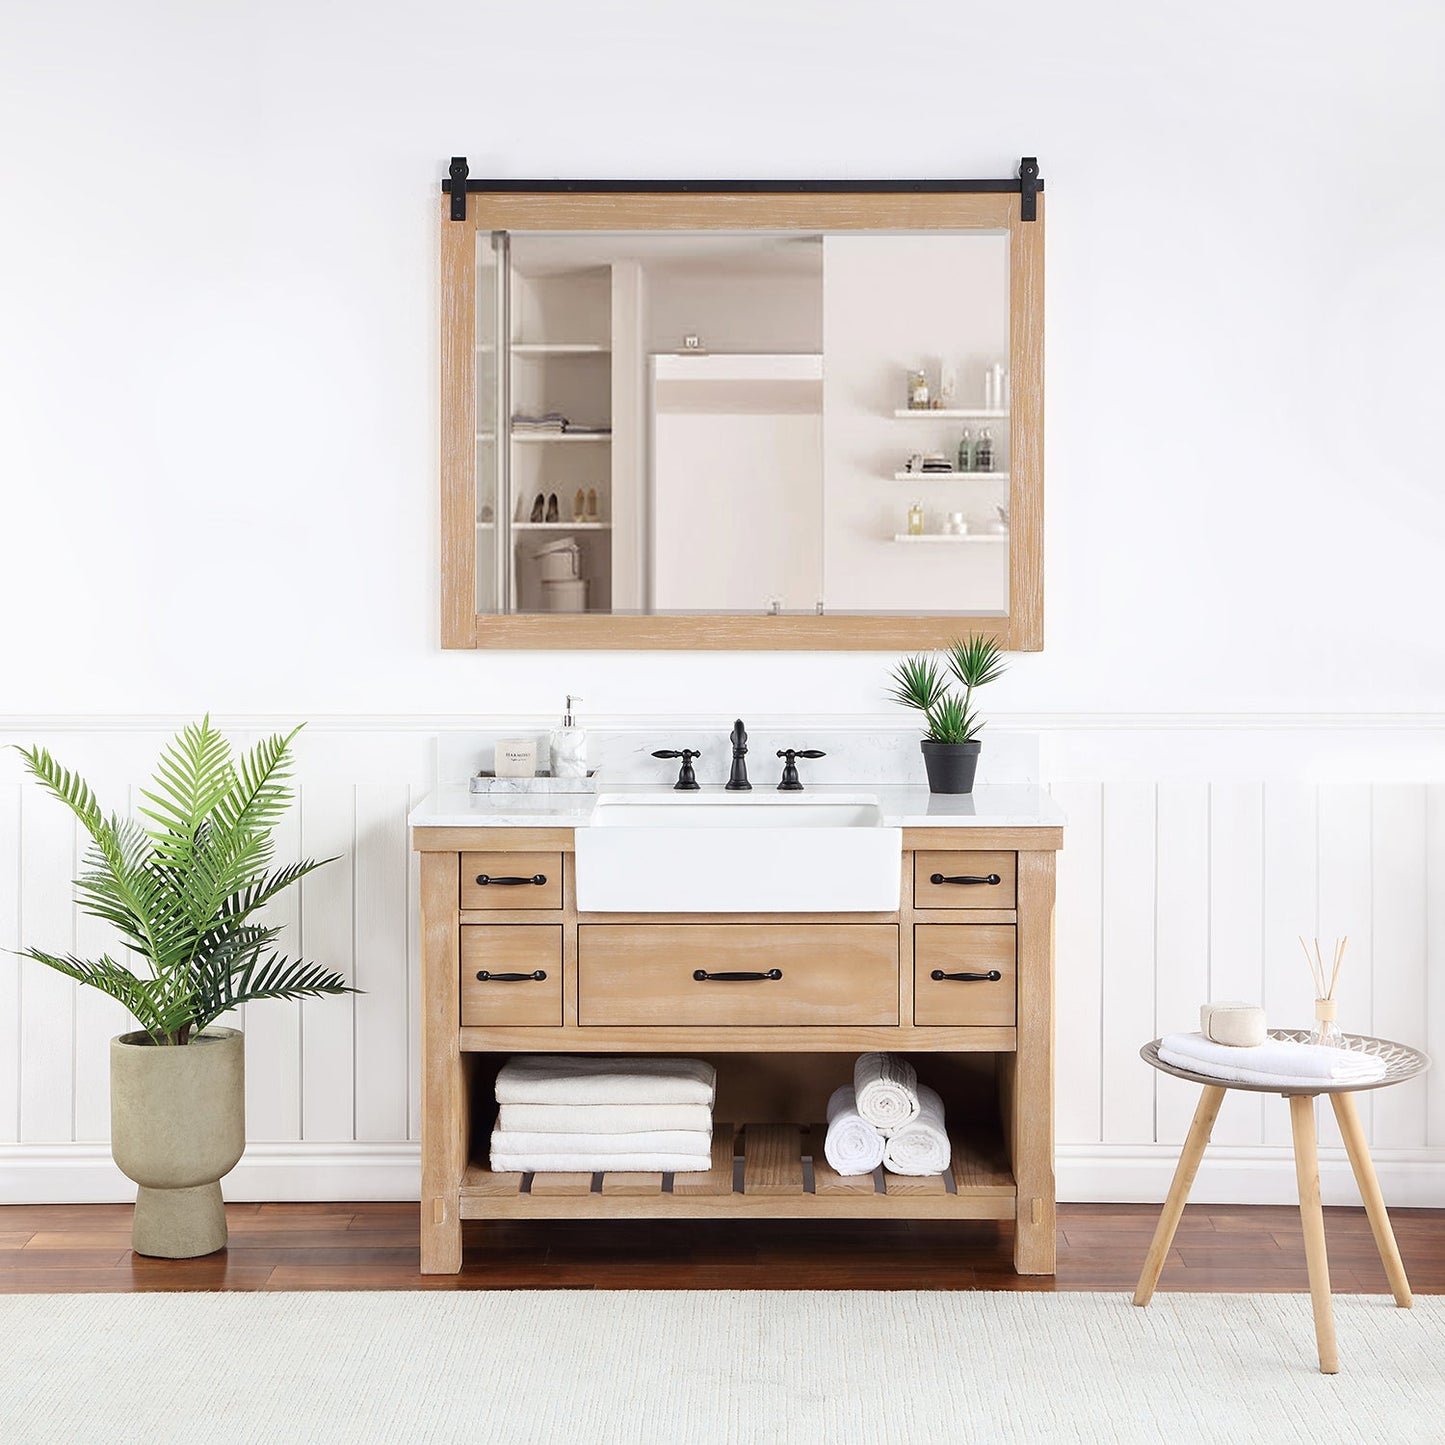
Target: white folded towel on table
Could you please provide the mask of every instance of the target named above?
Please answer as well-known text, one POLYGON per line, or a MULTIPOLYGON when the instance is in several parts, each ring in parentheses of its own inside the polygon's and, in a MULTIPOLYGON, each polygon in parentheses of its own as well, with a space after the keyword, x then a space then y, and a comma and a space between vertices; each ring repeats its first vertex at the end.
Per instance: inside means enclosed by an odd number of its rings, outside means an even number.
POLYGON ((499 1109, 497 1127, 502 1130, 551 1134, 629 1134, 647 1131, 687 1130, 711 1130, 713 1110, 706 1104, 504 1104, 499 1109))
POLYGON ((889 1053, 876 1052, 861 1055, 854 1065, 854 1080, 857 1112, 863 1119, 886 1135, 917 1117, 920 1112, 916 1069, 904 1059, 889 1053))
POLYGON ((663 1057, 598 1058, 589 1056, 520 1055, 509 1059, 497 1076, 495 1093, 498 1104, 701 1104, 712 1107, 715 1089, 715 1070, 712 1065, 694 1059, 663 1057))
POLYGON ((884 1158, 884 1139, 874 1127, 861 1118, 857 1111, 855 1088, 845 1085, 834 1090, 827 1105, 827 1130, 824 1146, 826 1160, 838 1174, 848 1176, 872 1173, 884 1158))
POLYGON ((920 1176, 941 1174, 948 1168, 951 1158, 951 1148, 945 1128, 943 1100, 930 1086, 920 1084, 917 1090, 920 1107, 919 1117, 893 1131, 886 1140, 883 1161, 885 1169, 895 1174, 920 1176))
POLYGON ((661 1152, 643 1152, 632 1154, 602 1154, 581 1152, 573 1154, 543 1153, 510 1155, 493 1152, 491 1156, 491 1170, 496 1173, 513 1172, 549 1173, 554 1172, 630 1172, 665 1173, 705 1172, 710 1166, 710 1156, 706 1154, 672 1154, 661 1152))
POLYGON ((519 1155, 526 1154, 579 1154, 600 1155, 654 1153, 696 1154, 705 1158, 710 1157, 711 1131, 654 1131, 623 1134, 556 1133, 517 1132, 500 1128, 493 1131, 490 1144, 493 1154, 519 1155))
POLYGON ((1384 1077, 1387 1068, 1384 1059, 1355 1050, 1273 1039, 1259 1045, 1242 1047, 1215 1043, 1196 1033, 1167 1034, 1160 1040, 1159 1055, 1162 1061, 1183 1069, 1230 1081, 1288 1087, 1372 1082, 1384 1077))

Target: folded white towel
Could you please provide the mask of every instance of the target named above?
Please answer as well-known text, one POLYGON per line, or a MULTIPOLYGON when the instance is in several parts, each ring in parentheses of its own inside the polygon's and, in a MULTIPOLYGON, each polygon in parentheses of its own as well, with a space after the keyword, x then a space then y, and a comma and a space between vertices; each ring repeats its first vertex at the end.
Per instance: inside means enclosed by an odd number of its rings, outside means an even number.
POLYGON ((711 1130, 712 1112, 708 1104, 693 1104, 598 1104, 576 1105, 548 1104, 503 1104, 499 1109, 497 1127, 504 1130, 552 1134, 583 1133, 590 1134, 626 1134, 659 1130, 711 1130))
POLYGON ((706 1171, 710 1166, 710 1158, 689 1154, 670 1154, 658 1152, 607 1155, 591 1153, 569 1154, 542 1153, 509 1155, 493 1153, 490 1160, 493 1172, 532 1172, 536 1173, 573 1172, 591 1173, 605 1172, 685 1173, 706 1171))
POLYGON ((491 1152, 509 1155, 536 1154, 578 1154, 601 1155, 651 1153, 695 1154, 710 1159, 711 1131, 656 1131, 624 1134, 552 1133, 520 1132, 498 1129, 491 1134, 491 1152))
POLYGON ((712 1106, 715 1089, 715 1068, 701 1060, 666 1057, 620 1057, 522 1055, 511 1057, 498 1074, 495 1093, 498 1104, 535 1103, 566 1104, 665 1104, 694 1103, 712 1106))
POLYGON ((886 1135, 917 1117, 919 1112, 916 1069, 906 1060, 890 1053, 875 1052, 861 1055, 854 1065, 854 1080, 857 1111, 862 1118, 886 1135))
POLYGON ((951 1158, 951 1150, 945 1127, 943 1102, 937 1092, 927 1085, 920 1084, 917 1089, 921 1113, 918 1118, 893 1131, 886 1141, 883 1162, 886 1170, 899 1175, 939 1175, 948 1168, 951 1158))
POLYGON ((1383 1059, 1359 1051, 1272 1039, 1261 1045, 1240 1047, 1214 1043, 1198 1033, 1165 1034, 1160 1043, 1160 1058, 1169 1064, 1199 1073, 1240 1082, 1288 1086, 1339 1083, 1367 1083, 1383 1078, 1387 1068, 1383 1059))
POLYGON ((826 1160, 838 1174, 849 1176, 868 1174, 875 1170, 884 1158, 884 1139, 874 1127, 861 1118, 857 1111, 855 1089, 845 1084, 836 1089, 830 1097, 827 1108, 827 1130, 824 1146, 826 1160))

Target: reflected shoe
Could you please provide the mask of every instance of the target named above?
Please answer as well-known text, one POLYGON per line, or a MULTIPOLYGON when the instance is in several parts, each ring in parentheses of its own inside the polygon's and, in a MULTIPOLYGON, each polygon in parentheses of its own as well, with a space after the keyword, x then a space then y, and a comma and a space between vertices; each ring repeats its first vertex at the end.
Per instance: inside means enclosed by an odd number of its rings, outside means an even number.
POLYGON ((529 520, 535 523, 543 521, 544 517, 545 501, 543 494, 539 492, 536 496, 533 504, 529 520))
POLYGON ((548 496, 546 504, 545 522, 556 523, 561 519, 557 494, 553 493, 548 496))

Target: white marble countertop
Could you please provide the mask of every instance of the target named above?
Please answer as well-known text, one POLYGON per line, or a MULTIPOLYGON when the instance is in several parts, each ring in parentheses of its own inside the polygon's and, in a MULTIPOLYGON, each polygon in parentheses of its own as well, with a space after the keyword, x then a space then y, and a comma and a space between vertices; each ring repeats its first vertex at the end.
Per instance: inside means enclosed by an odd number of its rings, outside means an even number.
MULTIPOLYGON (((750 793, 726 794, 719 786, 704 787, 703 794, 753 802, 765 798, 784 807, 794 799, 854 799, 878 802, 882 812, 881 826, 983 828, 1016 827, 1060 827, 1066 822, 1063 812, 1044 789, 1032 784, 978 786, 971 795, 931 794, 926 787, 882 785, 868 786, 814 785, 797 794, 779 794, 774 788, 756 788, 750 793)), ((623 795, 685 805, 688 795, 646 784, 606 785, 595 795, 474 795, 463 785, 442 786, 427 796, 408 816, 412 827, 588 827, 598 797, 623 795)))

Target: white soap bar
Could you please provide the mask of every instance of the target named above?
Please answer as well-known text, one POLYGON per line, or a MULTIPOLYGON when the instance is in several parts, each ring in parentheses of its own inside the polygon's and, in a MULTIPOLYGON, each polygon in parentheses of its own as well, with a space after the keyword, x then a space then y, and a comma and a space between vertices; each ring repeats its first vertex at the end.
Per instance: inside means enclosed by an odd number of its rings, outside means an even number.
POLYGON ((1200 1030, 1206 1039, 1220 1044, 1245 1047, 1255 1046, 1266 1042, 1267 1036, 1265 1013, 1261 1007, 1240 1001, 1225 1001, 1200 1005, 1200 1030))

